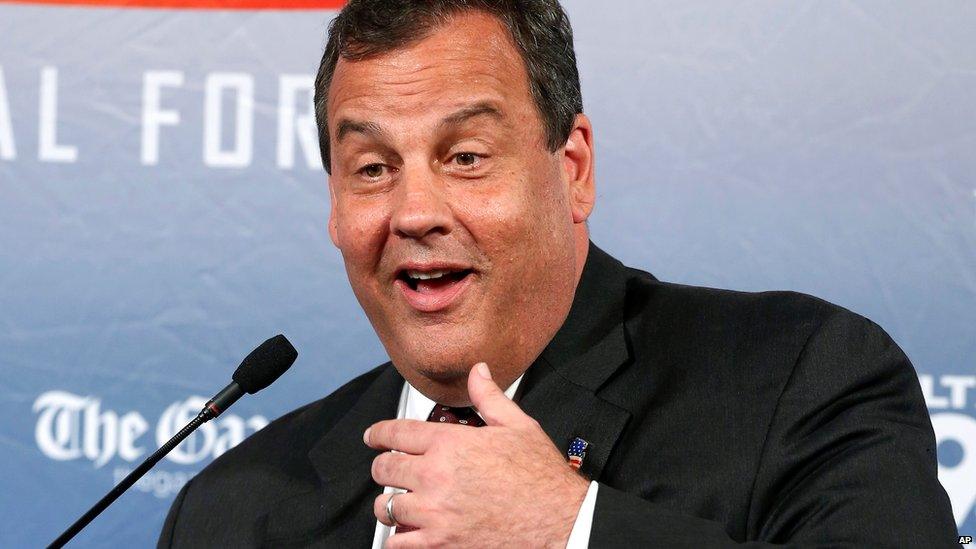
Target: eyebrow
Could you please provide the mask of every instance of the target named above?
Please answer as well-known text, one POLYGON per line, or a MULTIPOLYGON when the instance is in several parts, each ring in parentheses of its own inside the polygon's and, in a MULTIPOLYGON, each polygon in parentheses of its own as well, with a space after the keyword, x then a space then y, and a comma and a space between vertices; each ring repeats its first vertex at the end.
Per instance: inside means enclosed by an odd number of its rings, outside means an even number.
MULTIPOLYGON (((502 119, 503 115, 499 109, 489 102, 480 102, 460 110, 447 116, 438 124, 442 127, 447 126, 457 126, 470 119, 480 116, 490 116, 497 119, 502 119)), ((341 119, 337 125, 336 141, 340 142, 351 133, 357 133, 372 137, 385 137, 389 134, 380 126, 373 122, 348 119, 341 119)))
POLYGON ((500 120, 503 116, 500 110, 491 103, 486 101, 477 103, 473 105, 462 109, 446 117, 440 122, 440 126, 456 126, 472 118, 479 116, 487 115, 500 120))
POLYGON ((387 136, 387 132, 377 124, 373 122, 352 120, 350 119, 341 119, 337 125, 337 133, 336 142, 342 141, 344 137, 351 133, 359 133, 368 136, 387 136))

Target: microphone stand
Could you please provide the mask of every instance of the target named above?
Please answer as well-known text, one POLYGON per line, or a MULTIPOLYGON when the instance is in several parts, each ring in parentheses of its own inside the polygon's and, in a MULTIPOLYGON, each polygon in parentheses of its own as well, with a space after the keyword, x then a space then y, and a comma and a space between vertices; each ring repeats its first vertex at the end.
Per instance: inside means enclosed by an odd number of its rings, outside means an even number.
POLYGON ((279 334, 263 342, 247 356, 232 376, 233 381, 208 401, 198 415, 129 474, 48 546, 48 549, 60 549, 119 497, 167 454, 201 425, 217 417, 245 394, 254 394, 272 383, 293 364, 298 353, 284 335, 279 334))
POLYGON ((238 399, 243 392, 236 383, 232 383, 220 393, 201 410, 198 415, 185 426, 174 436, 138 466, 49 545, 47 549, 60 549, 117 499, 167 454, 201 425, 218 416, 221 411, 238 399))

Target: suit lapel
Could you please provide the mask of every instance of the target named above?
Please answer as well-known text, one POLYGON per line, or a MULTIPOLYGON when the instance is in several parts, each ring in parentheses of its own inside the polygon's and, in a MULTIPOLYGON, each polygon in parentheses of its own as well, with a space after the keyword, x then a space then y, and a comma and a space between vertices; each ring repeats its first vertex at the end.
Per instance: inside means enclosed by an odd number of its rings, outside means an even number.
POLYGON ((266 519, 264 545, 277 546, 340 546, 348 544, 350 540, 371 540, 375 522, 371 505, 373 498, 381 492, 381 488, 373 482, 370 469, 372 461, 379 453, 361 443, 363 431, 377 421, 395 417, 404 380, 391 365, 387 365, 346 414, 313 447, 308 456, 321 482, 320 486, 282 502, 266 519))
POLYGON ((586 264, 567 320, 550 343, 529 370, 524 381, 526 385, 519 402, 523 410, 538 421, 562 453, 566 452, 572 439, 579 437, 590 443, 580 471, 592 479, 598 479, 619 437, 631 415, 628 411, 600 398, 597 393, 601 386, 622 366, 631 360, 624 325, 627 272, 624 266, 591 243, 586 264))
POLYGON ((572 440, 578 436, 589 443, 580 471, 592 480, 598 480, 614 446, 631 415, 627 411, 597 397, 592 391, 571 382, 545 360, 534 365, 533 379, 541 377, 523 396, 520 405, 527 414, 536 419, 564 456, 572 440))

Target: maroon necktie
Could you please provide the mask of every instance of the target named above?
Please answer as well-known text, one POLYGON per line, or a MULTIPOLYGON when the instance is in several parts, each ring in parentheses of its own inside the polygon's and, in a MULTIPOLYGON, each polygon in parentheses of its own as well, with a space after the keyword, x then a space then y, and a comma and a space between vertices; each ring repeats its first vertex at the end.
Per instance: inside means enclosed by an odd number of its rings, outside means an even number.
POLYGON ((426 421, 467 425, 475 427, 483 427, 485 423, 472 407, 452 407, 436 404, 426 421))
MULTIPOLYGON (((472 407, 451 407, 439 404, 436 404, 428 417, 427 421, 433 422, 459 424, 480 427, 486 425, 483 419, 476 413, 472 407)), ((403 525, 396 528, 396 533, 405 533, 417 529, 409 526, 403 525)))

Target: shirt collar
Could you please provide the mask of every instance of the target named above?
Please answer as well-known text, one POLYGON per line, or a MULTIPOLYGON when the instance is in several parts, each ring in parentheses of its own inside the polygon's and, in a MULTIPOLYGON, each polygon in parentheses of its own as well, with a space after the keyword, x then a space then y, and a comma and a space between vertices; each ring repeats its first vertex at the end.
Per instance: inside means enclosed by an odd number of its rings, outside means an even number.
MULTIPOLYGON (((398 419, 411 419, 415 420, 426 421, 434 407, 437 403, 426 396, 407 382, 405 380, 403 391, 401 392, 400 405, 398 409, 398 419)), ((510 399, 512 399, 525 373, 522 373, 503 393, 510 399)))

